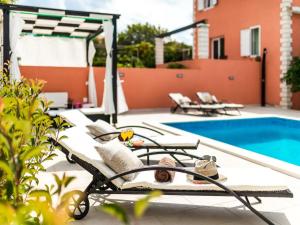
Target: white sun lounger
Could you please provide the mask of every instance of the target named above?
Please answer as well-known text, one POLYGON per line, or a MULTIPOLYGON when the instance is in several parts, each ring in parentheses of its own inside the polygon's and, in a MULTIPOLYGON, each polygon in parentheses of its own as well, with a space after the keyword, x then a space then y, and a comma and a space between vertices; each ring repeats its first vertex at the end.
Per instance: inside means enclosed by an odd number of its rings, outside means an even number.
POLYGON ((205 92, 198 92, 196 93, 198 97, 203 104, 214 105, 219 106, 223 106, 223 110, 225 111, 225 114, 227 114, 227 111, 231 111, 235 110, 236 111, 240 114, 240 112, 239 110, 244 108, 244 105, 240 104, 230 103, 224 103, 217 100, 216 96, 209 94, 211 93, 205 92))
POLYGON ((159 190, 168 195, 212 196, 228 196, 235 197, 260 218, 269 224, 274 224, 270 220, 253 208, 249 202, 248 197, 275 197, 293 197, 293 195, 287 187, 280 181, 271 181, 265 178, 272 176, 272 170, 265 168, 250 169, 234 168, 219 168, 219 173, 227 177, 224 182, 220 183, 203 176, 199 176, 211 184, 196 185, 187 180, 187 174, 191 175, 198 176, 189 169, 185 168, 166 168, 172 170, 176 171, 174 182, 165 184, 156 182, 154 178, 154 171, 158 169, 167 169, 161 167, 150 167, 146 166, 143 168, 131 171, 121 174, 117 174, 106 165, 94 147, 100 144, 84 133, 80 133, 79 128, 74 127, 63 132, 60 134, 69 137, 60 141, 59 143, 64 151, 79 165, 93 175, 93 179, 84 192, 75 192, 76 194, 80 193, 81 198, 75 203, 75 208, 80 206, 80 210, 72 210, 72 216, 76 219, 81 219, 85 217, 89 210, 89 203, 88 196, 91 194, 99 194, 103 195, 108 194, 145 194, 152 190, 159 190), (139 173, 133 181, 125 181, 122 177, 127 174, 138 173, 139 173), (242 197, 246 197, 245 201, 242 197))
POLYGON ((179 109, 181 109, 184 113, 194 115, 202 115, 194 112, 202 112, 206 115, 214 114, 219 110, 225 109, 224 108, 224 106, 220 105, 211 105, 199 104, 195 102, 191 102, 193 101, 189 98, 190 97, 184 96, 180 93, 170 93, 169 96, 171 99, 176 105, 175 107, 171 107, 171 112, 174 113, 179 109), (192 110, 194 111, 193 113, 189 112, 192 110))

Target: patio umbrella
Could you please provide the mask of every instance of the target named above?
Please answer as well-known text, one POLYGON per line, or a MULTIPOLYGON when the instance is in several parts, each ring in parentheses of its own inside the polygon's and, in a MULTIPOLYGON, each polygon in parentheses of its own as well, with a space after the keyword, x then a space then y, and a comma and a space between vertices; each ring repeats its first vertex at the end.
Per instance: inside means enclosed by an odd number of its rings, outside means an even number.
POLYGON ((17 81, 21 79, 21 75, 18 62, 17 54, 18 48, 18 44, 23 27, 25 23, 25 22, 19 15, 14 13, 10 13, 10 25, 9 23, 10 29, 10 34, 9 32, 10 38, 11 57, 10 60, 10 69, 11 79, 13 80, 17 80, 17 81))
POLYGON ((94 43, 95 42, 91 41, 89 43, 88 55, 89 69, 88 86, 88 91, 89 103, 92 103, 96 108, 98 104, 97 101, 97 94, 95 80, 94 75, 93 64, 93 60, 96 52, 95 48, 94 43))
POLYGON ((103 24, 104 31, 105 35, 105 43, 107 55, 106 62, 105 80, 104 85, 104 90, 102 107, 103 107, 105 116, 106 115, 111 115, 115 113, 115 110, 113 98, 112 74, 112 51, 113 35, 114 27, 112 23, 112 21, 105 21, 103 24))

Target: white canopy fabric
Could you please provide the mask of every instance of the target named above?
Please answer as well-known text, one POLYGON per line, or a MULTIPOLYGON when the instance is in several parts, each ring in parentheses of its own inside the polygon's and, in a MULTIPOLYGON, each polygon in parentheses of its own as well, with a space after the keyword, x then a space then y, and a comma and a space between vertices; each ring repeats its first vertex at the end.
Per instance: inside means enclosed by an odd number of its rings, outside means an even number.
POLYGON ((105 115, 111 115, 115 113, 115 110, 113 98, 112 74, 112 51, 113 35, 114 27, 111 21, 105 21, 103 24, 104 31, 105 37, 105 43, 107 55, 106 62, 105 80, 104 85, 104 90, 102 107, 103 107, 105 115))
POLYGON ((96 51, 93 40, 92 42, 91 40, 89 44, 88 55, 89 68, 88 85, 88 91, 89 103, 91 103, 96 107, 98 106, 97 97, 97 93, 95 80, 94 73, 93 65, 93 61, 96 51))
POLYGON ((10 71, 11 79, 19 81, 21 79, 21 75, 19 67, 18 56, 18 51, 20 35, 21 35, 23 27, 25 23, 25 22, 19 15, 14 13, 10 13, 10 25, 9 23, 10 29, 10 33, 9 31, 10 39, 11 56, 10 61, 10 71))
MULTIPOLYGON (((104 113, 107 115, 111 115, 115 113, 115 110, 113 98, 112 72, 112 53, 111 55, 112 49, 113 33, 114 29, 113 25, 111 21, 107 21, 103 24, 105 36, 105 42, 107 54, 106 65, 105 79, 104 86, 104 90, 102 108, 104 109, 104 113)), ((128 107, 126 101, 119 74, 117 76, 117 85, 118 103, 117 101, 118 108, 118 112, 119 114, 128 111, 128 107)))
POLYGON ((25 35, 21 37, 19 44, 19 52, 18 56, 20 59, 20 65, 27 66, 32 66, 67 67, 87 67, 86 44, 86 39, 74 38, 70 38, 51 36, 43 36, 25 35))
POLYGON ((118 72, 117 82, 117 86, 118 102, 118 113, 120 114, 128 111, 128 106, 126 102, 126 100, 122 86, 122 83, 120 79, 119 73, 118 72))

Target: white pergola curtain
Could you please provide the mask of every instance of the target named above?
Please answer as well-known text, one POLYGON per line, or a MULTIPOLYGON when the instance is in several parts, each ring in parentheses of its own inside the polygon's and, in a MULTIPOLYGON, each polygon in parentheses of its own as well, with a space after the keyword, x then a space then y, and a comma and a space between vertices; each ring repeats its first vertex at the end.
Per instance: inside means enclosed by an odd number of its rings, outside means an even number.
POLYGON ((89 72, 88 81, 88 91, 89 103, 92 103, 96 108, 98 104, 97 101, 97 93, 95 80, 94 73, 93 65, 93 61, 96 51, 93 41, 90 41, 88 51, 89 72))
MULTIPOLYGON (((106 115, 111 115, 115 113, 115 110, 113 98, 112 72, 112 51, 113 33, 114 29, 113 25, 111 21, 105 21, 103 24, 104 31, 105 35, 105 42, 107 54, 106 65, 104 88, 103 102, 102 106, 106 115)), ((118 102, 117 101, 118 109, 118 113, 123 113, 129 110, 128 109, 128 108, 125 97, 121 82, 118 74, 117 80, 117 84, 118 102)))
POLYGON ((9 31, 10 39, 10 47, 11 51, 10 66, 10 71, 11 79, 19 81, 21 79, 21 75, 19 67, 18 59, 17 54, 18 56, 18 44, 23 27, 25 23, 25 22, 19 15, 14 13, 10 13, 10 25, 9 23, 10 29, 10 33, 9 31))
POLYGON ((124 93, 122 86, 122 83, 119 76, 119 72, 118 74, 117 81, 117 85, 118 101, 118 113, 120 114, 128 111, 128 105, 127 105, 124 93))
POLYGON ((105 35, 105 43, 107 55, 106 62, 105 80, 104 85, 104 90, 102 107, 103 107, 105 115, 111 115, 115 113, 115 110, 113 98, 112 74, 112 51, 113 35, 114 27, 111 21, 105 21, 103 24, 104 31, 105 35))

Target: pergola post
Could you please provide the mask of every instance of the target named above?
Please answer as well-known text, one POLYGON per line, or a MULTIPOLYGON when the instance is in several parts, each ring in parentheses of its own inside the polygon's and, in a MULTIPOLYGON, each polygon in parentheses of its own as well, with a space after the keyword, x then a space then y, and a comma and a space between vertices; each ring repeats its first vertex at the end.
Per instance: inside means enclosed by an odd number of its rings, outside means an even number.
POLYGON ((112 52, 112 65, 113 89, 113 98, 115 110, 115 114, 112 116, 112 120, 113 124, 117 124, 118 120, 118 92, 117 94, 118 88, 117 89, 118 83, 117 75, 118 77, 117 70, 117 30, 117 18, 114 16, 112 20, 113 25, 114 29, 113 35, 112 52))
POLYGON ((160 65, 164 64, 164 38, 155 38, 155 59, 156 65, 160 65))
POLYGON ((3 69, 6 69, 8 75, 9 73, 9 67, 7 63, 10 61, 10 34, 9 36, 10 30, 10 17, 9 15, 10 11, 8 7, 4 7, 2 8, 3 12, 3 69))

